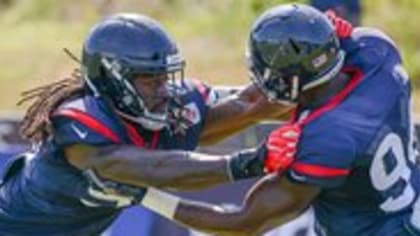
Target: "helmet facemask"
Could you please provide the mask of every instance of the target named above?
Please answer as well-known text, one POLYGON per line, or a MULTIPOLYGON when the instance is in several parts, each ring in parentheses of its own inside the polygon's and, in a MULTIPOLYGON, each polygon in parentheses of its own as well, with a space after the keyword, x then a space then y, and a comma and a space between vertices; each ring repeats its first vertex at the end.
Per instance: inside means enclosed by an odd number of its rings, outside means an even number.
MULTIPOLYGON (((92 90, 100 95, 104 95, 109 100, 115 108, 117 113, 128 120, 138 123, 144 128, 150 130, 160 130, 169 126, 169 109, 173 99, 182 95, 183 90, 180 84, 183 84, 184 72, 183 74, 184 62, 182 59, 175 61, 175 64, 169 64, 164 68, 155 68, 145 69, 144 64, 138 63, 139 67, 128 66, 124 66, 125 63, 105 57, 101 57, 100 61, 103 67, 104 73, 107 78, 105 83, 99 87, 94 85, 92 90), (161 79, 163 76, 168 78, 164 83, 166 93, 162 95, 158 91, 154 91, 153 95, 146 94, 139 88, 135 84, 135 79, 140 75, 147 75, 148 79, 152 80, 161 79), (159 100, 159 111, 154 111, 154 107, 148 107, 149 100, 159 100)), ((93 85, 89 78, 85 77, 88 86, 93 85)))
POLYGON ((179 54, 177 46, 170 36, 158 22, 144 15, 138 14, 127 14, 123 13, 111 16, 97 23, 90 31, 84 43, 82 58, 82 70, 88 89, 96 96, 100 96, 106 99, 115 109, 122 116, 140 124, 145 128, 151 130, 159 130, 168 126, 169 120, 168 115, 169 105, 174 98, 180 95, 181 91, 185 61, 179 54), (150 84, 144 82, 147 93, 141 91, 143 83, 138 80, 140 76, 152 80, 162 77, 167 81, 165 85, 167 92, 163 93, 162 81, 156 81, 150 84), (149 99, 155 95, 157 99, 162 99, 165 104, 163 108, 156 111, 153 107, 149 107, 149 99), (176 77, 180 79, 181 83, 175 83, 176 77), (158 96, 167 96, 167 99, 158 96))
POLYGON ((345 53, 340 47, 340 43, 333 25, 323 13, 309 6, 296 4, 285 4, 271 9, 262 14, 255 22, 251 30, 249 37, 247 55, 248 65, 253 81, 271 101, 286 104, 296 104, 302 92, 323 84, 335 77, 344 65, 345 53))
POLYGON ((257 69, 252 66, 249 67, 250 73, 250 77, 253 84, 259 88, 267 98, 270 102, 274 102, 286 105, 291 105, 296 102, 299 90, 299 80, 295 75, 291 80, 283 77, 278 71, 272 70, 267 67, 262 74, 257 69))
POLYGON ((249 55, 247 55, 248 62, 250 73, 250 77, 252 81, 263 93, 269 101, 287 105, 295 105, 298 101, 299 95, 304 91, 308 90, 331 80, 338 74, 344 64, 345 52, 340 49, 337 54, 337 60, 329 67, 317 75, 316 78, 300 78, 298 74, 286 76, 276 69, 272 69, 267 65, 256 67, 251 60, 249 55), (306 80, 313 82, 307 83, 301 83, 306 80), (264 68, 262 74, 258 68, 264 68))

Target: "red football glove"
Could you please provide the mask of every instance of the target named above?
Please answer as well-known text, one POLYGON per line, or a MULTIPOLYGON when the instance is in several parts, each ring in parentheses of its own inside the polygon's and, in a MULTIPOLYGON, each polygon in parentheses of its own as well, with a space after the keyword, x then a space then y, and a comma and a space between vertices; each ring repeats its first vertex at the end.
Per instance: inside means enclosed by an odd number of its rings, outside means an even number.
POLYGON ((267 139, 266 144, 267 151, 266 154, 266 158, 264 162, 265 171, 266 173, 277 172, 284 172, 292 164, 295 159, 296 150, 300 135, 301 131, 299 124, 291 124, 289 125, 285 125, 271 132, 267 139))
POLYGON ((351 23, 344 19, 338 16, 337 15, 333 10, 327 10, 325 13, 328 18, 330 19, 334 26, 338 37, 341 38, 346 38, 351 36, 353 29, 353 27, 351 23))

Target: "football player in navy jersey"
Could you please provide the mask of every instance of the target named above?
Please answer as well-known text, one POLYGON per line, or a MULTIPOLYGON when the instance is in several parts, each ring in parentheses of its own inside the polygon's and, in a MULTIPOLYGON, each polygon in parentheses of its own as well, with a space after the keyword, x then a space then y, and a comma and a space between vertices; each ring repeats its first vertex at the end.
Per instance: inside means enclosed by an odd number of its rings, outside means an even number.
MULTIPOLYGON (((411 115, 409 78, 404 69, 399 51, 394 42, 381 31, 370 28, 349 28, 335 33, 334 27, 325 15, 310 6, 292 4, 274 7, 261 15, 254 24, 250 32, 248 60, 254 83, 271 99, 281 104, 297 104, 294 117, 289 124, 274 131, 268 136, 266 145, 258 149, 266 149, 265 169, 276 172, 264 177, 251 189, 242 206, 236 209, 182 199, 152 188, 148 189, 142 203, 172 220, 196 229, 219 235, 258 235, 295 217, 311 205, 314 209, 316 221, 315 229, 318 236, 399 236, 420 235, 420 172, 416 160, 413 119, 411 115), (296 153, 290 151, 280 158, 270 159, 269 155, 293 145, 288 141, 297 140, 296 153)), ((162 169, 168 172, 183 165, 167 162, 162 169)), ((343 20, 330 15, 334 24, 343 24, 343 20)))
MULTIPOLYGON (((217 95, 214 90, 198 81, 184 80, 184 69, 185 63, 172 39, 156 21, 145 16, 136 14, 117 14, 101 21, 92 28, 84 43, 80 70, 71 77, 25 93, 23 100, 36 99, 27 111, 20 130, 22 135, 34 143, 33 150, 14 159, 5 168, 0 185, 0 235, 98 235, 105 230, 125 207, 138 203, 144 196, 144 189, 138 188, 134 189, 127 185, 132 183, 131 174, 138 172, 135 168, 144 164, 144 175, 159 174, 158 169, 162 160, 183 160, 187 163, 197 163, 197 158, 187 150, 193 150, 198 144, 211 143, 252 124, 268 114, 275 116, 287 112, 290 106, 279 107, 270 104, 255 86, 251 85, 216 104, 217 95), (133 196, 128 200, 111 193, 103 194, 95 189, 91 178, 96 172, 116 181, 113 187, 133 196)), ((197 168, 191 165, 185 167, 189 172, 178 172, 173 175, 160 175, 172 179, 179 188, 200 188, 223 182, 265 174, 263 168, 265 156, 255 150, 219 157, 208 156, 205 161, 208 165, 197 168)))

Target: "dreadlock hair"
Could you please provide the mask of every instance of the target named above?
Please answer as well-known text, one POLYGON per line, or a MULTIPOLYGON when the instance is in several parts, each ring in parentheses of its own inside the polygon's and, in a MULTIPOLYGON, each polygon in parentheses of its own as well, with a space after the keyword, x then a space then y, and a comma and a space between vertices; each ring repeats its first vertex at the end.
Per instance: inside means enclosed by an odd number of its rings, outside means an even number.
MULTIPOLYGON (((50 116, 55 109, 65 100, 71 97, 84 93, 84 83, 80 69, 74 69, 70 76, 64 78, 56 82, 46 85, 37 87, 21 93, 22 98, 16 105, 21 105, 29 101, 33 101, 27 110, 19 129, 19 133, 23 138, 32 142, 38 142, 49 136, 52 130, 50 119, 50 116)), ((66 49, 63 50, 73 59, 80 63, 78 59, 66 49)))

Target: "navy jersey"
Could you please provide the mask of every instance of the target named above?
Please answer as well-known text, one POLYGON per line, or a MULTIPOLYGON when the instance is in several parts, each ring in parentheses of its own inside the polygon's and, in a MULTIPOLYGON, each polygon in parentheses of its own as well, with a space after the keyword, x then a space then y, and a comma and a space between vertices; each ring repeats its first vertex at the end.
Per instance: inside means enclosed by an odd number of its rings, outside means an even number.
POLYGON ((204 125, 203 121, 209 106, 215 96, 213 90, 199 82, 187 82, 183 84, 184 90, 181 101, 185 106, 183 118, 189 121, 188 127, 181 132, 164 130, 155 132, 143 130, 137 125, 124 121, 114 114, 102 98, 87 95, 67 101, 57 108, 51 118, 54 130, 52 136, 41 144, 34 153, 29 153, 11 163, 3 179, 0 189, 0 235, 9 235, 13 236, 24 235, 76 235, 98 235, 107 228, 123 209, 113 200, 108 201, 97 199, 88 193, 88 182, 80 171, 68 163, 63 155, 63 149, 69 145, 78 144, 84 144, 97 146, 115 144, 131 144, 141 147, 155 149, 177 149, 192 150, 197 146, 200 133, 204 125))
POLYGON ((298 146, 297 160, 286 174, 291 181, 319 186, 322 190, 312 204, 315 211, 317 235, 340 236, 388 236, 420 235, 420 216, 420 185, 419 187, 420 171, 416 164, 414 145, 414 130, 410 107, 410 84, 407 74, 401 65, 401 58, 392 41, 381 32, 366 28, 358 28, 351 37, 342 42, 342 48, 348 53, 343 71, 352 76, 346 87, 322 106, 314 110, 299 110, 298 122, 304 125, 298 146))

